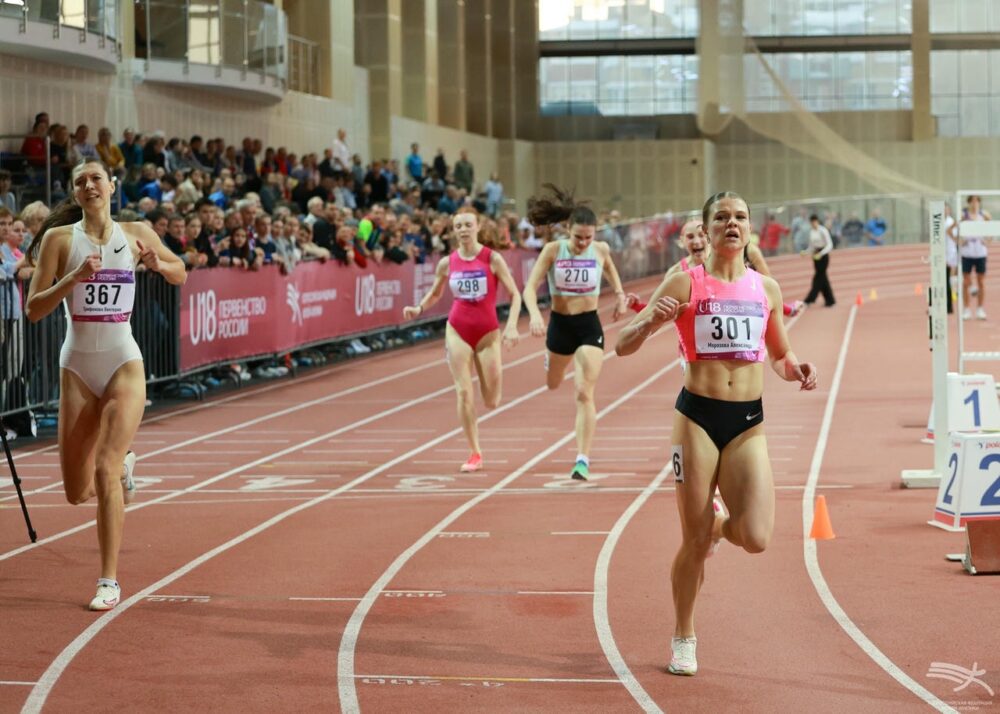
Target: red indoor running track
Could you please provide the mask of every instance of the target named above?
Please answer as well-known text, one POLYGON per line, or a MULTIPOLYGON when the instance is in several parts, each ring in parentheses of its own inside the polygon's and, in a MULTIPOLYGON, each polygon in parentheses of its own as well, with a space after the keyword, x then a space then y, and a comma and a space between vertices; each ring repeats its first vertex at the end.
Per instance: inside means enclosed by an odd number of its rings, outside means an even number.
MULTIPOLYGON (((29 547, 10 480, 0 490, 0 642, 0 711, 347 711, 402 712, 476 711, 891 712, 987 708, 1000 690, 1000 649, 996 645, 999 580, 970 576, 943 555, 963 549, 963 537, 926 526, 936 493, 898 488, 900 469, 929 467, 932 448, 920 443, 930 402, 931 380, 924 302, 914 285, 927 282, 926 245, 835 252, 830 271, 838 306, 815 306, 790 324, 795 352, 818 365, 821 387, 808 395, 770 375, 765 393, 766 425, 777 488, 776 534, 768 551, 752 557, 726 543, 709 563, 698 611, 699 673, 691 679, 665 674, 673 621, 668 568, 680 539, 671 479, 665 478, 673 404, 681 383, 673 330, 663 330, 635 355, 621 359, 608 352, 596 395, 599 418, 589 484, 566 478, 574 455, 572 380, 551 394, 543 386, 542 340, 527 339, 506 355, 501 408, 480 415, 486 471, 458 474, 467 450, 455 417, 454 394, 440 341, 361 359, 146 418, 136 442, 140 491, 128 512, 119 573, 124 601, 106 615, 87 612, 98 565, 93 506, 70 507, 63 498, 53 445, 21 450, 17 462, 40 541, 29 547), (805 538, 816 493, 826 495, 837 539, 816 544, 805 538), (986 671, 965 688, 927 674, 933 661, 986 671)), ((806 293, 813 268, 804 258, 771 260, 787 300, 806 293)), ((968 349, 1000 349, 994 319, 967 323, 968 349)), ((610 301, 601 304, 609 351, 622 324, 610 325, 610 301)), ((647 297, 658 281, 649 278, 629 287, 647 297)))

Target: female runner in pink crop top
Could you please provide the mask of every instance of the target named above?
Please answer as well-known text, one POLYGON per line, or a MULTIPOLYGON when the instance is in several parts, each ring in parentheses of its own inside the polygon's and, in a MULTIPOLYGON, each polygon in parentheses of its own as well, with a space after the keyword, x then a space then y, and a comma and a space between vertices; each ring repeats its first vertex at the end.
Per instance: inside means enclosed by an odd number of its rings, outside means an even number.
POLYGON ((406 320, 416 318, 441 298, 446 282, 452 291, 453 299, 446 327, 446 350, 448 362, 455 383, 458 401, 458 415, 471 450, 470 458, 460 468, 464 473, 483 469, 472 385, 472 370, 474 366, 480 377, 480 389, 485 405, 492 410, 500 403, 502 382, 501 343, 509 349, 518 343, 517 323, 521 306, 520 293, 502 256, 481 243, 478 238, 479 224, 477 211, 470 207, 462 207, 451 217, 454 232, 458 239, 458 249, 438 262, 433 286, 417 305, 405 307, 403 313, 406 320), (508 292, 512 303, 501 341, 495 306, 498 281, 508 292))
POLYGON ((763 363, 768 356, 775 372, 786 381, 799 382, 803 391, 816 389, 816 369, 811 363, 799 362, 791 350, 783 322, 780 289, 775 281, 745 266, 744 250, 750 235, 750 215, 745 200, 729 191, 712 196, 703 207, 703 222, 712 250, 705 264, 667 277, 656 290, 649 305, 619 335, 615 351, 621 356, 635 352, 649 335, 675 318, 682 350, 689 364, 675 408, 672 455, 683 541, 672 565, 672 578, 676 619, 669 672, 692 676, 697 670, 694 629, 694 604, 704 573, 704 562, 722 537, 752 553, 763 552, 772 536, 774 517, 774 487, 763 427, 762 395, 764 376, 763 363), (717 487, 730 510, 729 516, 713 496, 717 487))

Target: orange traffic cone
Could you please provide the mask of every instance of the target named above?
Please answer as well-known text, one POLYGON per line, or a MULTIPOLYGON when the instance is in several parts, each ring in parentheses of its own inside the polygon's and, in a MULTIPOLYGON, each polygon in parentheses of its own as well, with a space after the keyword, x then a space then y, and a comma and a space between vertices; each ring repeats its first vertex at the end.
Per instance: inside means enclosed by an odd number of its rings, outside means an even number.
POLYGON ((824 495, 818 495, 816 500, 813 523, 810 533, 810 538, 820 540, 834 539, 835 535, 833 531, 828 512, 824 495))
POLYGON ((862 292, 858 291, 856 298, 855 304, 859 307, 863 305, 863 299, 862 292))

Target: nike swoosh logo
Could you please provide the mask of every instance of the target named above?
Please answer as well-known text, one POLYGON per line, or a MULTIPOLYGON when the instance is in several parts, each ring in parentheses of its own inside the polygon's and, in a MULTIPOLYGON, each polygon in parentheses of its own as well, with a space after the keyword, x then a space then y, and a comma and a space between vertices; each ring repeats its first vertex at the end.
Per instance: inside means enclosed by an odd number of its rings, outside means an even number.
POLYGON ((747 421, 753 420, 755 418, 759 416, 760 416, 761 412, 759 412, 755 414, 749 414, 745 417, 747 421))
POLYGON ((118 253, 126 247, 127 247, 127 244, 125 244, 118 248, 113 251, 113 252, 117 254, 118 253))

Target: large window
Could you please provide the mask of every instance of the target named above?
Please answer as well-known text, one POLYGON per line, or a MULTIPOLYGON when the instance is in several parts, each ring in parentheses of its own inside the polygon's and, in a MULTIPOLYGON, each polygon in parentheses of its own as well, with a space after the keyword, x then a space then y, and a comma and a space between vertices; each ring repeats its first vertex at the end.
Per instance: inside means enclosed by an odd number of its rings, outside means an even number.
MULTIPOLYGON (((652 115, 693 113, 697 111, 698 59, 693 56, 609 56, 589 58, 542 58, 540 68, 542 114, 550 115, 583 114, 622 115, 652 115)), ((763 56, 793 95, 812 111, 899 110, 912 108, 912 62, 910 52, 771 53, 763 56)), ((755 55, 745 57, 744 82, 747 112, 789 111, 789 107, 755 55)))
MULTIPOLYGON (((752 36, 784 36, 894 34, 909 33, 911 29, 911 0, 744 0, 744 26, 746 34, 752 36)), ((964 4, 968 0, 953 0, 964 4)))
POLYGON ((1000 0, 930 0, 930 32, 960 32, 993 33, 1000 32, 1000 0))
POLYGON ((550 40, 580 40, 693 37, 698 35, 698 0, 539 0, 539 39, 543 41, 550 40))
POLYGON ((933 51, 931 55, 932 112, 938 118, 938 136, 1000 136, 1000 51, 965 50, 961 51, 933 51))
POLYGON ((583 114, 634 115, 684 114, 696 112, 698 57, 677 55, 649 56, 612 56, 573 58, 543 58, 540 63, 541 113, 548 115, 583 114))
MULTIPOLYGON (((910 52, 840 52, 836 53, 804 53, 770 54, 763 56, 791 93, 811 111, 899 110, 912 108, 912 60, 910 52)), ((777 88, 755 56, 747 54, 744 65, 744 80, 747 112, 789 111, 790 107, 779 97, 777 88)))

